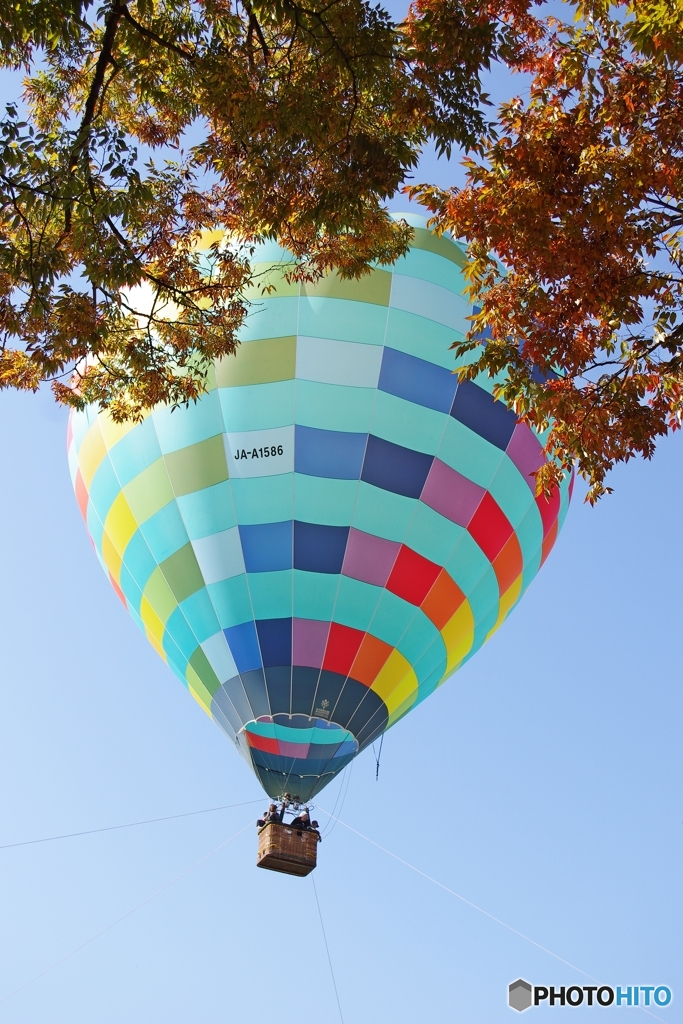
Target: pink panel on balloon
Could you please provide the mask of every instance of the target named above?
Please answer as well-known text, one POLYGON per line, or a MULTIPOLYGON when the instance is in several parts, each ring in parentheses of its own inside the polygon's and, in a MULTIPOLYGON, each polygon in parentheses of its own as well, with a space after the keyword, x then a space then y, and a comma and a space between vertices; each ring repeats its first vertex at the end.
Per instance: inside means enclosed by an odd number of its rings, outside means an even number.
POLYGON ((390 541, 350 528, 344 561, 342 568, 342 574, 355 579, 381 587, 385 585, 401 547, 400 543, 390 541))
POLYGON ((546 461, 542 447, 533 431, 526 424, 518 423, 515 429, 506 450, 507 454, 519 470, 531 490, 535 493, 536 482, 535 473, 546 461))
POLYGON ((436 511, 458 525, 467 527, 486 492, 484 488, 469 480, 444 463, 435 458, 421 494, 421 500, 436 511))
POLYGON ((307 758, 309 751, 309 743, 301 744, 280 740, 279 741, 279 752, 281 756, 304 759, 307 758))
POLYGON ((330 627, 330 623, 317 620, 294 618, 293 623, 293 665, 317 668, 321 668, 323 661, 330 627))

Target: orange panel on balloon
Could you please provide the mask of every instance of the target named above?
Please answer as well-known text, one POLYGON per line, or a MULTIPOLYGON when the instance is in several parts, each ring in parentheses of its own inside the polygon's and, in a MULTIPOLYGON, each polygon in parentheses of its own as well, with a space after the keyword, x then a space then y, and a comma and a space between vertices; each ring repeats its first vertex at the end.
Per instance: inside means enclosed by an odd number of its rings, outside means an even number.
POLYGON ((330 629, 323 664, 323 669, 339 673, 345 676, 349 675, 353 663, 365 635, 363 631, 332 622, 330 629))
POLYGON ((555 542, 558 532, 558 520, 556 519, 547 535, 545 537, 542 544, 542 550, 541 565, 543 565, 555 542))
POLYGON ((387 660, 393 649, 390 645, 369 634, 366 634, 353 664, 350 674, 353 678, 367 686, 371 686, 387 660))
POLYGON ((523 569, 523 559, 521 549, 516 535, 514 533, 509 539, 493 562, 493 567, 498 581, 500 593, 505 593, 512 584, 519 576, 523 569))
POLYGON ((465 595, 444 568, 421 605, 421 608, 438 629, 442 629, 465 599, 465 595))

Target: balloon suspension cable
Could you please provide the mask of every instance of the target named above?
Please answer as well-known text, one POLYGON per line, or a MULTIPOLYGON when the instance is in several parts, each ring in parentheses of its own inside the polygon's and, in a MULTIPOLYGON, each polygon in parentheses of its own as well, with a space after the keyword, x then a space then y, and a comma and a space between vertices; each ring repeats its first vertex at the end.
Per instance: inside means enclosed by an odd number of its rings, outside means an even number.
POLYGON ((9 849, 23 846, 55 841, 113 831, 184 818, 211 813, 218 811, 261 803, 260 799, 186 812, 149 819, 135 821, 127 823, 103 827, 71 833, 52 836, 0 845, 0 850, 9 849))
POLYGON ((375 747, 373 742, 372 747, 376 762, 376 782, 378 782, 380 765, 380 759, 381 759, 384 736, 386 734, 382 733, 380 740, 379 752, 375 755, 375 747))
MULTIPOLYGON (((400 863, 423 878, 509 931, 590 980, 597 981, 597 979, 577 966, 487 911, 393 852, 359 831, 318 805, 319 810, 341 824, 348 830, 400 863)), ((664 1024, 669 1024, 663 1019, 641 1005, 639 1007, 643 1012, 664 1024)))
POLYGON ((73 949, 68 953, 29 980, 0 999, 0 1004, 5 1002, 47 974, 136 912, 164 892, 207 860, 232 842, 240 835, 253 825, 253 819, 242 828, 161 887, 141 902, 73 949))
POLYGON ((341 799, 339 806, 339 813, 341 815, 350 785, 351 777, 353 770, 354 762, 353 760, 344 768, 344 773, 341 778, 341 784, 333 809, 332 816, 329 812, 325 811, 329 818, 328 824, 322 833, 323 837, 330 835, 336 826, 338 820, 335 816, 337 812, 337 805, 341 799))
POLYGON ((311 878, 322 932, 331 976, 341 1024, 344 1024, 343 1016, 337 987, 333 968, 328 944, 316 886, 313 874, 310 874, 311 878))

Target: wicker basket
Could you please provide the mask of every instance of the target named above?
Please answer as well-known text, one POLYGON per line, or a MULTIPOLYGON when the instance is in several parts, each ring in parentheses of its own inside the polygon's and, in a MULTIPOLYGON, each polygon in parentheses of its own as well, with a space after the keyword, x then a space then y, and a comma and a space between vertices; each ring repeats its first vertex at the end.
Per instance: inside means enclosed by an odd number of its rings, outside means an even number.
POLYGON ((314 830, 296 830, 286 825, 270 822, 260 829, 257 862, 258 867, 299 876, 306 876, 316 867, 319 836, 314 830))

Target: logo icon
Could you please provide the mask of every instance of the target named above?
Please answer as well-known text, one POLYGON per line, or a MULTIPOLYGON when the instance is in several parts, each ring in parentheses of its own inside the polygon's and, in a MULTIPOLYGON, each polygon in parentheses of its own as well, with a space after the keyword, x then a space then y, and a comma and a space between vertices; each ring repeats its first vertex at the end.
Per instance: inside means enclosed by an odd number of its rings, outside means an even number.
POLYGON ((524 1011, 532 1005, 532 985, 520 978, 509 985, 508 996, 508 1003, 510 1007, 520 1012, 524 1011))

